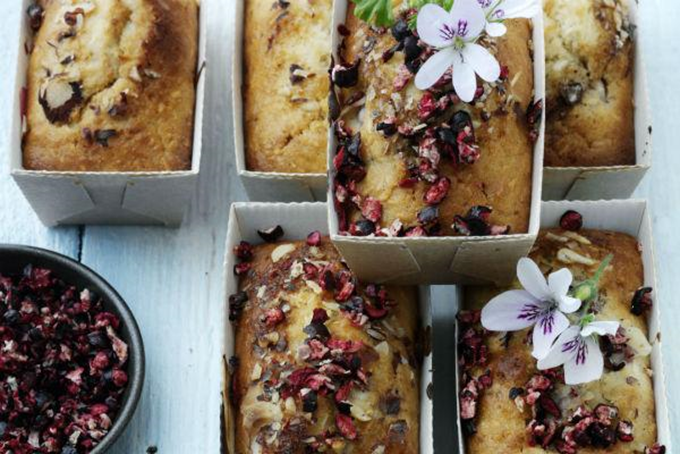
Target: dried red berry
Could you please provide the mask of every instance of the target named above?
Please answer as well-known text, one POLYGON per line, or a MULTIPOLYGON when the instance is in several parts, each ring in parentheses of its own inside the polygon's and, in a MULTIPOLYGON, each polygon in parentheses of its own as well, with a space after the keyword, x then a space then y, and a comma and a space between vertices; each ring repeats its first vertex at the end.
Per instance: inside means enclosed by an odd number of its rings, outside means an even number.
POLYGON ((40 29, 42 24, 44 15, 44 10, 38 3, 34 3, 28 6, 27 13, 28 17, 30 26, 33 31, 36 32, 40 29))
POLYGON ((581 229, 583 225, 583 219, 581 214, 573 210, 568 210, 561 216, 560 221, 560 227, 565 230, 572 231, 577 231, 581 229))
POLYGON ((307 237, 306 243, 310 246, 317 246, 320 244, 321 240, 321 234, 319 231, 315 231, 310 233, 307 237))
POLYGON ((644 454, 665 454, 666 452, 666 447, 657 443, 656 443, 650 448, 645 448, 644 454))
POLYGON ((266 311, 264 315, 264 323, 266 327, 270 329, 276 326, 281 323, 285 320, 285 315, 282 309, 278 307, 272 308, 266 311))
POLYGON ((425 92, 423 96, 420 100, 418 106, 418 116, 421 121, 423 121, 430 117, 437 109, 437 104, 431 92, 425 92))
POLYGON ((240 263, 235 265, 234 268, 234 273, 236 276, 240 276, 245 274, 251 269, 252 265, 251 263, 245 262, 244 263, 240 263))
POLYGON ((640 316, 650 310, 653 305, 652 299, 651 295, 653 291, 651 287, 642 287, 637 290, 634 295, 631 304, 631 312, 635 315, 640 316))
POLYGON ((537 100, 531 102, 528 107, 526 115, 528 123, 530 127, 530 131, 529 135, 531 142, 536 142, 539 136, 542 119, 543 105, 543 100, 537 100))
POLYGON ((253 248, 251 244, 245 241, 241 241, 238 245, 234 247, 234 253, 238 259, 244 261, 248 261, 252 260, 253 254, 253 248))
POLYGON ((424 196, 424 201, 429 205, 435 205, 440 203, 447 195, 451 185, 450 179, 446 177, 440 177, 427 191, 424 196))
POLYGON ((229 320, 234 321, 238 320, 245 306, 248 301, 248 296, 246 292, 242 291, 229 297, 229 320))

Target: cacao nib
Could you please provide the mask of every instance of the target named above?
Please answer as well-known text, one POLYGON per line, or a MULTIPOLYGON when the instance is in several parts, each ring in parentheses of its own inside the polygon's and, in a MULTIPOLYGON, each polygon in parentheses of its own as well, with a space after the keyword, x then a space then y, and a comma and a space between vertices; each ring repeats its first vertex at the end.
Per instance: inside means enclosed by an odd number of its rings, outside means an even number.
POLYGON ((69 122, 72 111, 84 101, 81 84, 77 82, 67 82, 55 80, 48 84, 45 88, 40 90, 38 100, 48 121, 53 124, 60 124, 69 122))
POLYGON ((4 314, 0 321, 0 342, 3 346, 0 357, 0 452, 20 454, 56 452, 90 453, 108 433, 122 403, 127 382, 127 344, 119 338, 116 330, 121 323, 113 313, 106 312, 101 298, 88 290, 79 291, 73 286, 57 278, 50 270, 27 266, 21 274, 0 276, 0 313, 4 314), (76 431, 80 434, 76 439, 71 436, 76 431))
POLYGON ((316 411, 318 403, 318 395, 315 391, 311 390, 302 397, 303 406, 303 411, 306 413, 312 413, 316 411))
POLYGON ((437 206, 431 205, 424 208, 419 212, 417 217, 419 222, 424 225, 428 225, 437 221, 439 217, 439 210, 437 206))
POLYGON ((320 244, 321 240, 321 233, 318 231, 312 231, 307 237, 306 241, 307 245, 312 246, 317 246, 320 244))
POLYGON ((393 416, 398 415, 400 411, 401 407, 401 398, 395 392, 391 392, 386 395, 380 398, 379 406, 383 414, 393 416))
POLYGON ((419 58, 421 53, 423 49, 419 46, 417 38, 411 34, 403 39, 404 47, 404 52, 406 61, 413 61, 419 58))
POLYGON ((489 221, 490 215, 492 211, 491 207, 481 206, 473 206, 465 217, 458 215, 454 216, 454 222, 453 227, 456 232, 462 235, 469 236, 484 236, 496 234, 505 234, 509 232, 509 226, 490 226, 489 221))
POLYGON ((348 66, 338 64, 337 63, 331 72, 331 81, 337 86, 343 88, 349 88, 355 86, 358 82, 360 61, 358 61, 348 66))
POLYGON ((304 76, 300 75, 300 71, 304 69, 299 65, 295 64, 291 64, 289 68, 290 77, 289 75, 289 77, 291 84, 295 85, 305 80, 304 76))
POLYGON ((104 129, 102 130, 96 130, 94 133, 94 141, 101 146, 105 148, 109 146, 109 140, 117 135, 117 131, 110 129, 104 129))
POLYGON ((382 132, 385 137, 389 137, 392 136, 397 133, 397 128, 396 124, 392 121, 387 121, 386 119, 386 121, 378 123, 376 127, 376 130, 382 132))
POLYGON ((637 316, 641 316, 649 310, 650 310, 653 305, 651 294, 653 290, 651 287, 642 287, 637 290, 634 295, 631 304, 631 313, 637 316))
POLYGON ((578 231, 582 228, 583 224, 583 219, 581 214, 573 210, 568 210, 561 216, 560 221, 560 227, 565 230, 574 232, 578 231))
POLYGON ((532 101, 528 106, 526 114, 528 124, 530 128, 529 137, 532 142, 536 142, 539 136, 542 119, 543 107, 543 99, 532 101))
POLYGON ((517 397, 523 396, 525 392, 523 388, 514 387, 510 389, 509 394, 509 399, 514 401, 517 397))
POLYGON ((365 219, 363 219, 351 224, 349 229, 349 233, 354 236, 367 236, 375 233, 376 227, 374 223, 365 219))
POLYGON ((583 86, 579 83, 570 83, 563 85, 560 89, 560 93, 561 97, 567 105, 573 106, 581 101, 584 91, 583 86))
POLYGON ((357 134, 349 137, 342 142, 332 163, 343 183, 349 180, 359 182, 364 178, 366 170, 363 162, 360 156, 361 142, 361 136, 358 132, 357 134))
POLYGON ((43 7, 36 3, 32 3, 27 9, 27 14, 29 21, 30 26, 33 32, 37 32, 41 27, 43 21, 44 13, 43 7))
POLYGON ((400 42, 404 40, 410 36, 412 36, 412 32, 409 28, 408 23, 403 19, 399 19, 391 28, 391 32, 393 36, 396 40, 400 42))
POLYGON ((242 312, 245 306, 248 301, 248 296, 246 292, 241 291, 229 297, 229 321, 236 321, 239 319, 242 312))
POLYGON ((279 225, 277 225, 266 229, 257 231, 258 235, 267 243, 273 243, 280 239, 284 234, 283 228, 279 225))

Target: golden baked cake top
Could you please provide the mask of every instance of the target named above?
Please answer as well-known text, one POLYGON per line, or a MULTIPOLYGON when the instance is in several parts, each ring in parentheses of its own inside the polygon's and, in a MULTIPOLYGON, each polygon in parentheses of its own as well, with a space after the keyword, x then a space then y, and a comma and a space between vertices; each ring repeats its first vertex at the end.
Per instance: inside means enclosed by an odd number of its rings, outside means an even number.
POLYGON ((341 452, 410 454, 419 452, 419 340, 417 291, 415 287, 388 287, 361 284, 347 268, 328 238, 314 232, 304 241, 278 241, 283 229, 278 227, 261 233, 270 242, 255 247, 243 241, 234 251, 239 260, 234 271, 240 278, 240 292, 230 297, 230 316, 235 328, 235 356, 230 360, 231 402, 236 413, 236 452, 242 454, 254 452, 273 453, 341 452))
POLYGON ((330 64, 332 0, 245 0, 243 49, 244 55, 244 120, 247 169, 255 171, 293 173, 325 173, 327 167, 328 103, 329 83, 327 74, 330 64))
POLYGON ((529 258, 518 263, 519 282, 509 291, 486 287, 464 289, 464 310, 459 317, 459 354, 462 374, 460 398, 461 414, 468 453, 507 452, 548 453, 663 453, 665 448, 656 444, 655 402, 650 361, 651 346, 648 340, 647 312, 652 305, 651 288, 643 288, 643 265, 636 239, 626 234, 600 230, 577 230, 581 223, 579 215, 572 211, 563 216, 563 228, 542 230, 529 258))
POLYGON ((628 2, 624 0, 545 0, 544 5, 546 56, 546 101, 547 113, 546 138, 546 166, 606 166, 635 164, 633 81, 635 56, 633 38, 635 26, 630 22, 628 2))
MULTIPOLYGON (((344 39, 338 51, 339 59, 332 71, 333 90, 331 112, 338 144, 334 159, 334 196, 341 232, 359 236, 374 235, 383 236, 490 235, 527 232, 528 227, 533 151, 542 112, 542 100, 533 101, 534 83, 530 21, 524 19, 511 19, 503 22, 504 36, 494 36, 484 31, 484 17, 495 17, 492 2, 485 9, 474 0, 455 1, 450 12, 437 5, 426 4, 418 10, 408 7, 409 2, 392 1, 392 19, 383 28, 361 20, 367 5, 350 6, 345 26, 340 31, 344 39)), ((541 9, 538 3, 527 2, 537 12, 541 9)))
POLYGON ((28 12, 35 38, 29 46, 30 55, 26 104, 27 128, 24 140, 24 167, 37 170, 112 171, 183 170, 190 168, 192 143, 198 39, 198 8, 196 0, 42 0, 30 7, 28 12))

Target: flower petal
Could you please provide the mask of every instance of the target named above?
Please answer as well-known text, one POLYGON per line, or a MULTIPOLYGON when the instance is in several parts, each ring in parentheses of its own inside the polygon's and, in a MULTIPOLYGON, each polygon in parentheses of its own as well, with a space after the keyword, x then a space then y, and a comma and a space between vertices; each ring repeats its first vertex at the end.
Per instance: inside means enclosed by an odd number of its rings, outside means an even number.
POLYGON ((566 268, 563 268, 550 274, 548 278, 548 284, 554 300, 558 302, 560 310, 565 313, 572 313, 579 309, 582 303, 579 299, 567 296, 570 287, 573 280, 573 276, 570 270, 566 268))
POLYGON ((534 261, 526 257, 519 260, 517 267, 517 275, 520 282, 524 288, 536 298, 542 301, 551 301, 552 297, 550 290, 542 273, 534 261))
POLYGON ((460 53, 456 53, 456 59, 454 60, 452 77, 453 81, 453 86, 459 98, 464 102, 471 102, 474 98, 477 87, 477 82, 475 73, 473 67, 464 61, 460 53))
POLYGON ((546 356, 538 361, 537 366, 539 370, 548 370, 566 363, 572 359, 575 355, 574 351, 563 348, 567 343, 577 341, 580 337, 579 333, 580 329, 578 326, 571 326, 561 334, 546 356))
POLYGON ((585 355, 582 361, 577 361, 574 359, 565 363, 565 383, 568 385, 577 385, 593 381, 599 379, 602 375, 604 362, 602 353, 599 346, 599 342, 594 337, 589 337, 585 339, 585 355))
POLYGON ((463 57, 467 62, 482 79, 488 82, 493 82, 499 79, 501 69, 499 64, 495 57, 486 49, 478 44, 467 43, 462 51, 463 57))
POLYGON ((415 84, 418 89, 425 90, 429 88, 435 84, 453 64, 454 59, 458 58, 456 53, 453 49, 447 48, 435 53, 426 60, 417 73, 415 79, 415 84))
POLYGON ((602 335, 615 335, 620 325, 619 322, 611 321, 596 321, 588 324, 581 330, 581 334, 583 337, 587 337, 595 333, 602 335))
POLYGON ((431 46, 439 48, 449 46, 453 41, 453 36, 441 32, 447 27, 455 32, 459 24, 451 22, 450 14, 444 9, 438 5, 429 3, 425 5, 418 11, 417 22, 417 29, 419 37, 426 43, 431 46))
POLYGON ((523 290, 511 290, 498 295, 486 304, 481 313, 481 323, 487 330, 494 331, 515 331, 527 328, 533 325, 538 319, 544 308, 543 303, 537 300, 530 294, 523 290))
POLYGON ((502 10, 504 13, 504 19, 515 18, 532 18, 539 14, 541 10, 540 0, 504 0, 496 10, 502 10))
POLYGON ((534 327, 533 334, 533 342, 534 348, 532 354, 536 359, 542 359, 547 356, 556 338, 566 330, 570 326, 570 322, 565 315, 558 311, 554 311, 545 315, 539 319, 534 327))
POLYGON ((499 37, 505 35, 507 31, 507 27, 503 23, 497 22, 488 22, 486 25, 486 31, 490 37, 499 37))
POLYGON ((458 35, 466 41, 474 41, 481 33, 484 29, 486 24, 486 16, 483 9, 477 0, 456 0, 453 5, 450 12, 450 23, 456 26, 458 30, 458 35))

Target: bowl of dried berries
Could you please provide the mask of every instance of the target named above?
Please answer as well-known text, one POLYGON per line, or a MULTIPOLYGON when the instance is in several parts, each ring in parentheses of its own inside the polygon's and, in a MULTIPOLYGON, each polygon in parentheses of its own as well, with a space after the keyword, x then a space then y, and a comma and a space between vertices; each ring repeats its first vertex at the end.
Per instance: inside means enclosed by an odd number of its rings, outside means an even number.
POLYGON ((72 259, 50 251, 24 246, 0 245, 0 453, 57 453, 61 454, 104 453, 122 432, 133 415, 142 390, 144 378, 144 349, 138 326, 127 304, 108 283, 93 271, 72 259))

